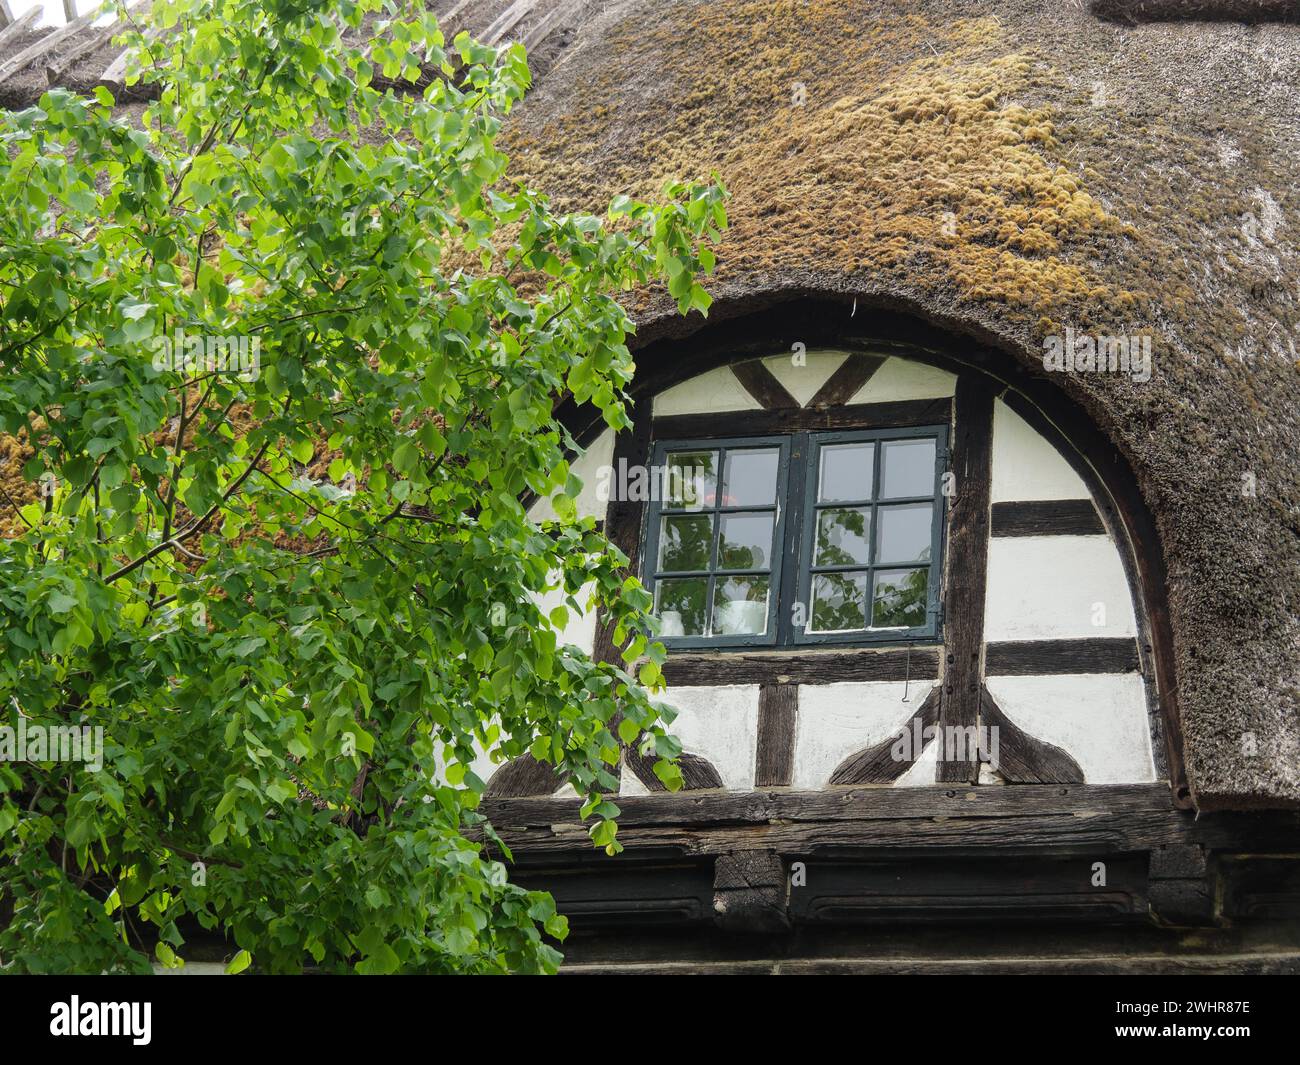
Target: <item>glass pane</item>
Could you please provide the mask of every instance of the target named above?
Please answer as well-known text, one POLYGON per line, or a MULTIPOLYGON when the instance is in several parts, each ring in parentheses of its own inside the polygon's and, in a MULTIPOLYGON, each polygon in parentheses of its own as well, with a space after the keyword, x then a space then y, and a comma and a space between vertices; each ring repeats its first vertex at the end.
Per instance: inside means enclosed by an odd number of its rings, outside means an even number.
POLYGON ((725 514, 721 516, 721 535, 719 547, 719 569, 733 570, 742 569, 769 569, 770 565, 773 535, 774 513, 753 513, 725 514))
POLYGON ((822 446, 820 454, 820 463, 818 501, 823 502, 854 502, 870 500, 872 493, 874 445, 869 443, 822 446))
POLYGON ((720 579, 715 592, 713 623, 713 635, 763 634, 767 625, 769 582, 767 577, 743 577, 720 579))
POLYGON ((717 484, 718 453, 714 451, 696 451, 692 452, 674 452, 667 455, 666 481, 664 488, 664 506, 671 509, 697 509, 714 506, 717 484))
POLYGON ((896 498, 934 495, 934 488, 936 453, 934 439, 891 441, 883 443, 882 464, 882 488, 879 498, 896 498))
POLYGON ((929 562, 931 556, 933 505, 927 503, 877 508, 879 525, 877 549, 877 562, 887 564, 918 562, 929 562))
POLYGON ((758 450, 728 451, 726 458, 726 468, 724 482, 723 506, 765 506, 775 504, 779 452, 774 449, 758 450))
POLYGON ((865 628, 866 573, 835 573, 815 575, 813 582, 813 599, 809 631, 820 632, 851 629, 859 630, 865 628))
POLYGON ((708 571, 712 544, 713 515, 680 515, 662 517, 658 570, 663 571, 708 571))
POLYGON ((875 573, 873 627, 918 627, 926 624, 928 569, 883 571, 875 573))
POLYGON ((818 529, 814 562, 815 566, 864 564, 868 562, 869 546, 870 508, 835 508, 822 510, 818 514, 818 529))
POLYGON ((707 598, 708 578, 669 579, 656 583, 656 614, 660 620, 659 636, 666 637, 704 635, 707 598))

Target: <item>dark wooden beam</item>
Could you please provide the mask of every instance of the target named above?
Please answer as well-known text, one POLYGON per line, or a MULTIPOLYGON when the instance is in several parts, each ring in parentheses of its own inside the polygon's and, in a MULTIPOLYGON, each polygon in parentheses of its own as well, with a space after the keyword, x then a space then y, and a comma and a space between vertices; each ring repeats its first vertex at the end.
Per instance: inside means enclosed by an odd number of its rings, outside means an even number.
POLYGON ((661 669, 669 686, 713 686, 731 684, 821 684, 855 681, 883 681, 932 680, 938 677, 939 651, 933 646, 879 650, 710 654, 680 653, 671 654, 661 669))
POLYGON ((732 368, 733 374, 749 394, 766 410, 770 411, 799 409, 800 405, 760 359, 736 364, 732 368))
MULTIPOLYGON (((683 752, 678 759, 678 764, 683 780, 683 791, 722 789, 723 783, 716 769, 706 758, 690 753, 683 752)), ((624 760, 643 785, 653 793, 667 792, 666 787, 654 772, 653 767, 657 759, 653 756, 642 755, 633 746, 625 746, 624 751, 624 760)))
POLYGON ((513 798, 533 796, 551 796, 562 786, 564 780, 551 765, 537 760, 530 754, 525 754, 501 767, 490 779, 484 793, 485 798, 513 798))
POLYGON ((985 676, 1010 676, 1126 673, 1138 671, 1140 667, 1139 649, 1136 640, 1127 637, 1107 638, 991 642, 986 645, 985 676))
MULTIPOLYGON (((983 729, 996 730, 997 771, 1011 784, 1082 784, 1085 779, 1083 771, 1071 756, 1061 748, 1036 738, 1023 731, 1008 719, 986 688, 981 688, 980 721, 983 729)), ((986 754, 994 749, 991 740, 985 750, 986 754)))
POLYGON ((853 404, 821 409, 799 408, 784 410, 740 411, 703 414, 672 415, 654 419, 654 434, 657 439, 684 439, 728 437, 806 431, 864 428, 892 428, 948 424, 952 403, 947 399, 924 399, 866 404, 853 404))
MULTIPOLYGON (((605 521, 605 533, 611 543, 627 555, 629 562, 626 572, 635 575, 638 571, 643 524, 646 508, 644 501, 616 498, 608 502, 605 521)), ((651 399, 644 398, 635 402, 632 412, 632 428, 615 435, 612 464, 616 470, 622 460, 628 467, 648 464, 651 432, 651 399)), ((621 652, 614 639, 616 625, 602 610, 598 614, 593 643, 593 660, 624 668, 621 652)), ((623 746, 624 761, 646 788, 652 791, 663 790, 663 785, 652 771, 653 759, 642 757, 633 747, 623 746)))
MULTIPOLYGON (((1176 808, 1167 784, 1140 785, 1038 785, 832 788, 819 792, 761 791, 684 795, 620 796, 619 838, 630 854, 714 855, 748 849, 770 850, 789 857, 876 852, 938 853, 1047 852, 1098 855, 1147 850, 1163 845, 1195 843, 1247 853, 1294 853, 1300 833, 1300 810, 1202 815, 1176 808)), ((485 800, 482 809, 516 855, 579 862, 592 860, 593 848, 576 799, 485 800)))
MULTIPOLYGON (((951 500, 944 589, 945 615, 945 671, 939 721, 942 727, 968 729, 978 723, 982 679, 981 658, 983 647, 991 478, 991 456, 994 384, 983 376, 969 375, 958 378, 955 395, 952 458, 955 494, 951 500)), ((940 782, 976 781, 978 774, 978 759, 940 760, 936 777, 940 782)))
POLYGON ((992 508, 991 535, 1001 537, 1056 535, 1105 535, 1105 528, 1091 499, 1077 499, 993 503, 992 508))
POLYGON ((886 358, 858 353, 851 353, 811 399, 807 406, 818 409, 846 404, 871 378, 884 363, 886 358))
POLYGON ((755 786, 762 787, 787 786, 791 783, 793 772, 798 703, 798 686, 793 684, 766 683, 760 688, 755 771, 755 786))
POLYGON ((916 763, 921 755, 924 744, 909 743, 909 758, 896 759, 892 748, 905 734, 916 735, 918 731, 935 725, 938 721, 941 688, 935 685, 912 717, 895 733, 886 739, 851 756, 840 763, 831 775, 830 784, 836 785, 892 784, 916 763))

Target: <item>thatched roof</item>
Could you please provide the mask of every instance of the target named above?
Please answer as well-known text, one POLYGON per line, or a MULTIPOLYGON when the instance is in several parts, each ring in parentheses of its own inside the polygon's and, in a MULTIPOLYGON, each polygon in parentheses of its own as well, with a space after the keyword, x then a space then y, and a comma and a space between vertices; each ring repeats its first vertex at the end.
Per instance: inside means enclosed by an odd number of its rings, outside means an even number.
MULTIPOLYGON (((1041 374, 1042 338, 1067 326, 1104 335, 1151 334, 1155 375, 1146 385, 1111 375, 1053 375, 1124 455, 1156 520, 1165 555, 1187 769, 1201 807, 1300 800, 1300 303, 1300 170, 1300 26, 1179 21, 1128 26, 1098 19, 1084 4, 1035 0, 626 0, 593 20, 519 113, 510 144, 518 171, 575 206, 596 206, 616 192, 651 195, 668 176, 705 178, 716 169, 733 195, 712 317, 810 292, 856 298, 858 319, 872 307, 901 307, 999 346, 1041 374), (1257 495, 1242 495, 1253 473, 1257 495)), ((658 307, 644 309, 642 336, 656 336, 658 307)))
MULTIPOLYGON (((1041 375, 1042 337, 1065 330, 1153 336, 1154 376, 1147 384, 1117 375, 1054 375, 1061 390, 1089 416, 1128 463, 1157 525, 1165 560, 1187 771, 1200 806, 1300 804, 1300 255, 1298 249, 1300 137, 1300 27, 1276 21, 1186 21, 1199 18, 1279 19, 1296 5, 1254 0, 1094 0, 1103 20, 1082 0, 537 0, 533 21, 562 8, 539 47, 543 77, 508 129, 517 172, 574 207, 596 208, 618 191, 652 196, 666 178, 722 176, 733 196, 712 313, 714 320, 800 294, 841 297, 862 315, 887 306, 992 344, 1041 375)), ((36 98, 47 75, 33 68, 0 84, 0 104, 18 106, 36 98)), ((61 75, 73 87, 92 86, 113 57, 101 49, 61 75)), ((472 31, 519 4, 440 2, 473 11, 472 31)), ((663 335, 671 318, 665 306, 641 309, 642 340, 663 335)))

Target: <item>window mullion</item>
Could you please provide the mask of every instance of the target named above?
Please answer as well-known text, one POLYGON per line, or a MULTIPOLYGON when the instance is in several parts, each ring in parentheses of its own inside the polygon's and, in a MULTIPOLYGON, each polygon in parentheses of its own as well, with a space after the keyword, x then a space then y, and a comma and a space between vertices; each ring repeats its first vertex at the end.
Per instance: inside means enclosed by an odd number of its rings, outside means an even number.
POLYGON ((882 469, 883 441, 877 440, 873 453, 872 498, 871 503, 871 525, 869 537, 866 580, 865 626, 868 630, 872 629, 874 618, 874 588, 875 566, 877 554, 877 540, 879 533, 879 503, 882 487, 880 479, 882 469))
POLYGON ((808 503, 807 488, 811 466, 815 459, 817 450, 808 432, 794 434, 791 444, 790 471, 786 486, 785 506, 787 524, 783 547, 783 565, 781 586, 779 640, 785 646, 802 638, 803 630, 795 632, 794 609, 796 603, 803 603, 804 626, 806 627, 811 594, 811 577, 805 573, 804 561, 806 549, 808 503))
POLYGON ((713 622, 717 586, 719 581, 718 568, 722 517, 721 504, 725 491, 725 479, 727 448, 718 447, 718 467, 715 474, 715 485, 713 509, 713 530, 706 588, 705 634, 710 638, 715 636, 713 622))

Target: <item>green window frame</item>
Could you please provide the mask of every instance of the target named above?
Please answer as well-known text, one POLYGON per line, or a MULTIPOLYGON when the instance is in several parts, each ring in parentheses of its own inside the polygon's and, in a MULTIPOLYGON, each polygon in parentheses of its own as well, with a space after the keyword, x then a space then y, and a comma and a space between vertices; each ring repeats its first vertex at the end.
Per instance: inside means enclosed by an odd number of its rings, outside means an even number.
POLYGON ((800 432, 787 435, 656 441, 649 456, 657 487, 648 505, 644 547, 644 581, 652 594, 664 645, 675 650, 937 642, 941 632, 941 557, 946 508, 942 485, 948 457, 948 429, 943 425, 854 431, 800 432), (693 495, 677 471, 702 468, 706 470, 693 495), (772 470, 771 496, 756 478, 761 464, 772 470), (745 481, 731 470, 749 466, 745 481), (764 550, 766 529, 771 533, 770 549, 764 550))

